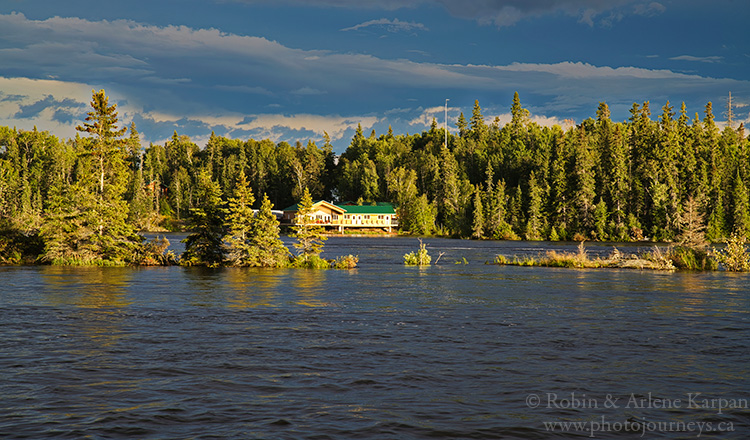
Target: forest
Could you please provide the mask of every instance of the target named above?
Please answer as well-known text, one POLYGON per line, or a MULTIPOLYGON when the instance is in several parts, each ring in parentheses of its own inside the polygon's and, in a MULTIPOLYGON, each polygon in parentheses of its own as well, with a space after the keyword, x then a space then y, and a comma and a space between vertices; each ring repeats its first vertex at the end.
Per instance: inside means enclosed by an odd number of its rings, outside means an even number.
POLYGON ((742 124, 735 126, 730 109, 726 127, 718 128, 710 102, 701 113, 689 116, 684 104, 677 111, 668 101, 654 117, 650 102, 634 103, 627 121, 612 122, 607 104, 600 103, 594 116, 571 128, 541 126, 532 121, 516 93, 510 106, 512 121, 502 126, 498 119, 486 121, 477 100, 467 121, 462 112, 449 134, 434 120, 429 130, 416 134, 365 134, 359 126, 346 151, 337 157, 326 133, 323 145, 226 138, 212 134, 204 149, 176 131, 170 141, 142 148, 136 124, 124 125, 103 91, 93 93, 92 107, 74 139, 61 140, 45 131, 0 127, 0 262, 41 262, 59 264, 94 261, 133 264, 150 251, 164 258, 156 243, 144 243, 138 231, 197 231, 208 212, 214 212, 214 234, 222 238, 229 229, 237 189, 245 185, 247 207, 282 209, 301 200, 307 191, 313 199, 361 203, 390 202, 397 206, 401 233, 483 239, 518 240, 683 241, 686 234, 700 233, 708 241, 719 242, 734 234, 746 238, 750 229, 748 184, 749 142, 742 124))

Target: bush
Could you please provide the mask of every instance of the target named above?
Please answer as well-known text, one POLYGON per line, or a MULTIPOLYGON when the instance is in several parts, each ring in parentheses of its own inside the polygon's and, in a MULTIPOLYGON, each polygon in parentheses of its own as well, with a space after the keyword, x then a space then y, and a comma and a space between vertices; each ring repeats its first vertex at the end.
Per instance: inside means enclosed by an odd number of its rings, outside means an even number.
POLYGON ((170 242, 166 237, 157 237, 142 245, 140 253, 136 258, 136 263, 144 266, 175 265, 178 263, 178 259, 172 250, 169 250, 170 242))
POLYGON ((718 265, 717 261, 710 257, 709 253, 706 250, 693 247, 677 246, 676 247, 670 248, 668 252, 668 258, 670 258, 676 268, 687 270, 716 270, 718 265))
POLYGON ((750 271, 750 255, 745 245, 747 239, 743 236, 733 234, 731 238, 727 242, 726 246, 723 250, 714 251, 713 254, 718 262, 728 271, 739 272, 743 272, 750 271))
POLYGON ((426 245, 420 240, 420 246, 418 252, 411 252, 404 255, 404 264, 408 266, 428 266, 431 262, 431 258, 428 253, 426 249, 426 245))
POLYGON ((331 264, 335 269, 352 269, 357 267, 358 261, 358 256, 350 255, 345 256, 341 256, 332 261, 331 264))
POLYGON ((318 255, 309 255, 305 256, 304 254, 299 256, 294 257, 291 262, 290 267, 297 268, 320 269, 327 269, 331 268, 331 264, 329 261, 322 258, 318 255))

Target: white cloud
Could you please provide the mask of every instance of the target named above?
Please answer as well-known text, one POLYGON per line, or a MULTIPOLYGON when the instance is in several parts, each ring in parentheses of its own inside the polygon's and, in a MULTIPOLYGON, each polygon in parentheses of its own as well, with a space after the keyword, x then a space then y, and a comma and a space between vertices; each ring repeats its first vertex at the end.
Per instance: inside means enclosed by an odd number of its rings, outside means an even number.
POLYGON ((662 4, 655 2, 645 3, 641 0, 477 0, 473 1, 457 0, 289 0, 234 0, 245 3, 274 3, 301 4, 307 7, 338 7, 354 9, 369 9, 392 10, 407 8, 414 8, 424 5, 438 4, 444 6, 453 16, 475 20, 484 24, 493 24, 497 26, 510 26, 521 20, 559 13, 563 13, 578 18, 580 22, 593 26, 597 17, 604 16, 603 25, 612 24, 613 18, 631 14, 651 16, 661 13, 666 9, 662 4))
POLYGON ((634 14, 649 17, 655 16, 663 13, 666 11, 666 7, 660 3, 656 2, 652 2, 648 4, 639 4, 635 5, 634 10, 634 14))
MULTIPOLYGON (((445 107, 436 106, 424 109, 418 116, 410 120, 408 124, 422 129, 426 129, 430 127, 434 118, 440 128, 444 127, 445 123, 445 107)), ((550 127, 557 125, 567 129, 573 125, 572 121, 561 119, 557 117, 551 117, 532 114, 529 120, 542 126, 550 127)), ((489 125, 497 118, 501 127, 510 122, 512 118, 511 113, 494 113, 492 109, 483 108, 482 112, 485 123, 489 125)), ((455 132, 458 118, 460 113, 463 112, 468 124, 470 115, 464 109, 449 107, 447 124, 449 132, 455 132)))
POLYGON ((243 85, 218 85, 214 87, 218 90, 226 91, 235 93, 264 95, 269 96, 274 94, 264 87, 255 87, 243 85))
MULTIPOLYGON (((20 78, 6 78, 0 76, 0 125, 15 127, 26 130, 32 130, 36 125, 39 130, 48 131, 60 137, 75 137, 75 125, 81 122, 89 108, 89 102, 93 90, 99 88, 88 84, 55 80, 20 78)), ((118 106, 119 115, 133 113, 118 106)), ((109 93, 111 103, 117 101, 109 93)))
POLYGON ((238 130, 244 130, 262 133, 264 137, 276 140, 280 140, 279 132, 284 132, 290 130, 311 132, 319 136, 326 132, 335 140, 341 139, 345 131, 356 128, 359 123, 364 129, 368 129, 378 122, 379 118, 372 116, 356 117, 329 116, 306 114, 289 115, 269 114, 249 116, 245 121, 233 127, 238 130))
POLYGON ((669 60, 684 61, 696 62, 711 63, 717 63, 722 62, 724 58, 720 56, 710 56, 700 57, 688 55, 682 55, 680 56, 673 57, 669 60))
MULTIPOLYGON (((294 49, 268 39, 224 33, 215 29, 194 29, 182 26, 150 26, 124 20, 95 22, 74 18, 54 18, 36 21, 19 14, 0 15, 0 60, 0 75, 14 78, 0 78, 0 124, 30 129, 35 124, 67 138, 75 135, 73 126, 59 122, 88 103, 92 89, 104 88, 120 108, 121 121, 137 120, 144 141, 162 139, 176 129, 181 134, 203 136, 212 129, 235 136, 267 136, 275 140, 320 136, 325 130, 336 140, 360 123, 367 128, 392 122, 372 115, 381 115, 402 122, 404 127, 421 124, 428 126, 432 118, 424 120, 423 109, 404 108, 432 101, 434 96, 451 97, 452 106, 458 103, 457 95, 480 99, 490 109, 499 107, 490 100, 507 99, 508 108, 513 90, 533 98, 532 113, 566 118, 583 112, 593 114, 599 101, 608 101, 612 110, 648 99, 678 102, 689 97, 716 101, 730 90, 739 97, 750 94, 750 81, 705 77, 658 69, 599 66, 583 62, 521 63, 502 65, 441 64, 397 59, 385 59, 363 54, 294 49), (366 103, 366 111, 356 109, 355 102, 366 103), (385 114, 391 108, 404 109, 398 113, 385 114), (264 108, 274 114, 261 114, 264 108), (288 115, 291 109, 300 115, 288 115)), ((701 61, 715 58, 681 56, 674 60, 701 61)), ((442 121, 442 107, 438 107, 437 120, 442 121)), ((474 3, 466 8, 480 8, 474 3)))
POLYGON ((326 93, 327 92, 323 91, 309 87, 302 87, 302 88, 295 90, 291 91, 290 93, 297 95, 308 95, 306 96, 322 95, 326 93))
POLYGON ((354 31, 370 27, 383 27, 389 32, 395 33, 400 32, 428 31, 426 26, 420 23, 414 22, 406 22, 395 19, 391 20, 384 18, 380 19, 372 20, 347 28, 341 29, 341 31, 354 31))

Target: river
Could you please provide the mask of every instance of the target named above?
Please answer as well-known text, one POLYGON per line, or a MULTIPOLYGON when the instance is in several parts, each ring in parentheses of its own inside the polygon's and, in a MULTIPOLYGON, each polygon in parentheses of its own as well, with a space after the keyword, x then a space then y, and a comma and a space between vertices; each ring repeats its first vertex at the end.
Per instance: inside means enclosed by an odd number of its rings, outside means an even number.
MULTIPOLYGON (((436 265, 421 268, 403 266, 403 254, 418 249, 417 239, 388 237, 330 237, 323 256, 359 255, 361 265, 355 270, 311 270, 207 269, 174 267, 132 268, 0 267, 0 439, 403 439, 702 438, 745 439, 750 437, 750 275, 721 272, 657 272, 615 269, 588 270, 486 265, 499 253, 508 256, 539 253, 546 249, 575 250, 576 243, 486 242, 425 239, 436 265)), ((611 246, 591 246, 590 253, 607 253, 611 246)))

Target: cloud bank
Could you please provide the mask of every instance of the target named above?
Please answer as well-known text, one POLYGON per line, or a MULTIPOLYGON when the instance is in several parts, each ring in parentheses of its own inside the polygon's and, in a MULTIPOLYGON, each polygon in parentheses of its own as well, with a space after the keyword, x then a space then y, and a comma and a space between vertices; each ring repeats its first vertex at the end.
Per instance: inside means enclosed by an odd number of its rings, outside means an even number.
MULTIPOLYGON (((84 115, 93 89, 104 88, 119 106, 122 122, 136 121, 145 141, 167 140, 175 129, 181 134, 204 136, 211 131, 233 137, 267 137, 273 140, 320 139, 324 130, 335 140, 345 140, 359 123, 366 129, 392 124, 396 132, 413 129, 424 109, 451 97, 451 103, 479 101, 489 114, 505 115, 515 90, 537 118, 551 122, 593 114, 599 101, 607 101, 614 114, 625 114, 633 101, 653 100, 660 105, 667 100, 678 101, 692 95, 704 104, 731 91, 738 97, 750 94, 750 81, 724 78, 711 78, 663 69, 599 66, 584 62, 514 63, 505 65, 445 64, 382 58, 364 54, 298 49, 261 37, 233 34, 214 29, 147 25, 128 20, 98 21, 59 17, 33 21, 20 14, 0 15, 0 60, 0 124, 29 129, 36 125, 65 137, 74 135, 73 127, 84 115)), ((714 58, 680 57, 676 60, 705 62, 714 58)), ((513 2, 483 2, 487 8, 489 4, 517 4, 513 2)))
MULTIPOLYGON (((455 17, 474 20, 484 24, 493 24, 497 26, 509 26, 525 19, 560 13, 575 17, 581 22, 593 26, 598 19, 602 25, 607 25, 628 15, 653 16, 663 13, 667 8, 661 3, 638 0, 479 0, 474 1, 458 0, 405 0, 401 1, 391 0, 276 0, 272 3, 300 4, 305 6, 334 7, 357 9, 372 9, 393 10, 407 8, 415 8, 425 5, 440 5, 455 17)), ((269 4, 271 0, 235 0, 241 3, 255 4, 262 3, 269 4)))

